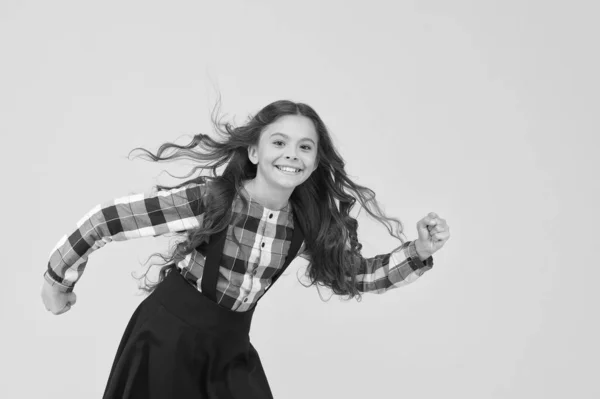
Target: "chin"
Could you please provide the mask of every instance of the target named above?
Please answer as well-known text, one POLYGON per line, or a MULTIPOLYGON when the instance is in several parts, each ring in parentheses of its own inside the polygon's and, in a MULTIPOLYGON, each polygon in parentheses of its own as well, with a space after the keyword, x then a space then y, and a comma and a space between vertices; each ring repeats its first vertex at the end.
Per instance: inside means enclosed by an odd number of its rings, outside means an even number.
POLYGON ((297 183, 295 182, 283 182, 279 181, 277 182, 279 186, 289 189, 292 189, 296 187, 302 183, 302 182, 297 183))
POLYGON ((275 183, 281 187, 285 187, 286 188, 291 189, 296 187, 304 182, 304 179, 292 179, 278 178, 274 180, 275 183))

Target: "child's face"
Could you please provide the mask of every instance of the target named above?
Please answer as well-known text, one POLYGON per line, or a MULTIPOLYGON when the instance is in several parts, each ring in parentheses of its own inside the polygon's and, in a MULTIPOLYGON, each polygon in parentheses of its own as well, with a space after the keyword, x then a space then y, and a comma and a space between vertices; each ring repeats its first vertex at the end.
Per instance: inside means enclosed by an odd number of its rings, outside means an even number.
POLYGON ((305 181, 317 167, 317 154, 318 136, 313 123, 309 118, 298 115, 285 115, 266 127, 261 134, 258 145, 249 147, 248 151, 250 160, 257 165, 257 177, 271 185, 293 189, 305 181), (285 166, 301 170, 299 171, 286 171, 279 168, 285 166))

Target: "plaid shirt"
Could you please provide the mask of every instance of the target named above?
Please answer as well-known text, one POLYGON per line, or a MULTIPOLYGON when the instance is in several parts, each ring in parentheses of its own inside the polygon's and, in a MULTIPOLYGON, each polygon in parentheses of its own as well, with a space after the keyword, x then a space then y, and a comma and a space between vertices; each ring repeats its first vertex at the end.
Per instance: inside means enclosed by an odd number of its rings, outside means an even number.
MULTIPOLYGON (((44 277, 49 283, 58 285, 60 291, 70 292, 83 273, 90 253, 110 242, 182 232, 198 228, 202 225, 204 213, 202 198, 207 185, 191 183, 183 187, 161 191, 151 195, 139 194, 122 197, 94 207, 77 223, 77 229, 68 235, 63 236, 52 251, 44 277)), ((217 283, 217 300, 220 305, 235 311, 248 311, 262 295, 276 273, 282 266, 291 243, 294 221, 290 203, 280 210, 271 210, 254 201, 246 190, 242 188, 241 193, 250 203, 245 208, 237 194, 232 205, 234 213, 245 214, 239 226, 229 225, 217 283), (239 249, 232 237, 233 232, 241 245, 239 249)), ((379 293, 413 282, 433 266, 432 256, 423 262, 418 257, 414 242, 409 241, 393 252, 369 258, 361 258, 357 279, 357 289, 362 292, 379 293)), ((188 281, 200 290, 205 256, 194 250, 177 264, 188 281)), ((303 243, 297 255, 311 261, 303 243)))

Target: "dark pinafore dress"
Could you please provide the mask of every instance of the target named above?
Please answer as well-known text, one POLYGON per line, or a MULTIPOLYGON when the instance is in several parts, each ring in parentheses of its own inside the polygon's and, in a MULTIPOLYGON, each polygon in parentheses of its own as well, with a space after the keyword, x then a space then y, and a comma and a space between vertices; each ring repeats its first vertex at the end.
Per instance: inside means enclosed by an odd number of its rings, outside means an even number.
MULTIPOLYGON (((245 313, 232 311, 217 304, 216 297, 216 286, 220 260, 228 228, 213 236, 207 246, 206 258, 201 285, 202 293, 192 286, 175 266, 149 296, 140 303, 129 321, 117 351, 104 394, 103 399, 209 399, 265 399, 273 397, 258 354, 248 338, 255 306, 245 313)), ((269 289, 298 253, 303 237, 296 220, 291 245, 282 268, 272 280, 269 289)))

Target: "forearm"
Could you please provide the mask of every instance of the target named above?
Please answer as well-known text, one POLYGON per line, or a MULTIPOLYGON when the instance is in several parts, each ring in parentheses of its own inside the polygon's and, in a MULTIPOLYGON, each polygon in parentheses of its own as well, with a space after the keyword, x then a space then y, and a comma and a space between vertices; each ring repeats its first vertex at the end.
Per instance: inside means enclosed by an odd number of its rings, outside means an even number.
POLYGON ((369 292, 381 294, 391 289, 399 287, 415 281, 433 266, 433 258, 430 256, 420 260, 414 242, 407 242, 396 250, 388 254, 378 255, 371 258, 360 258, 360 266, 357 275, 357 287, 360 292, 369 292))

